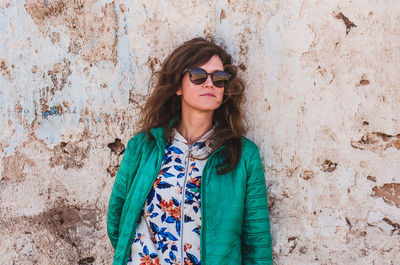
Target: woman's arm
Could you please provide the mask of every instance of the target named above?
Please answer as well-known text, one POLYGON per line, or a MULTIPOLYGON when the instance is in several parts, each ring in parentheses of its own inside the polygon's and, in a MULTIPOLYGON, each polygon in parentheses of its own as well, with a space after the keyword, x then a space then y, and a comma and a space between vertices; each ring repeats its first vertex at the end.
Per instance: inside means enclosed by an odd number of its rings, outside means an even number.
POLYGON ((242 250, 243 260, 242 264, 247 265, 252 264, 273 265, 270 227, 267 204, 266 187, 264 174, 259 152, 256 146, 249 160, 249 166, 247 169, 247 181, 243 228, 242 241, 242 250))
POLYGON ((140 149, 138 146, 137 135, 129 141, 122 160, 118 170, 112 191, 109 203, 107 221, 107 232, 112 245, 115 249, 117 245, 119 236, 119 231, 120 221, 122 210, 124 205, 128 190, 128 183, 131 183, 133 176, 137 169, 140 159, 140 149))

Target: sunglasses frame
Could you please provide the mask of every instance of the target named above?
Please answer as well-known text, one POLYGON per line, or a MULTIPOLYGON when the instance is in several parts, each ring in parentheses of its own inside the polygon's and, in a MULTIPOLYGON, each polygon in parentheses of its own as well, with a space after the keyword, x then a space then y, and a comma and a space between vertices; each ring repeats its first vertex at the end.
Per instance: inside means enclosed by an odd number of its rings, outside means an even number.
POLYGON ((231 76, 232 75, 224 71, 218 70, 213 73, 209 73, 205 70, 203 68, 197 67, 193 67, 195 68, 186 68, 183 73, 183 75, 188 72, 189 73, 189 77, 190 81, 194 84, 199 85, 203 84, 208 78, 209 75, 213 84, 213 85, 220 88, 225 87, 225 84, 230 80, 231 76), (206 76, 206 77, 203 82, 199 83, 196 83, 192 81, 192 75, 191 71, 195 69, 200 69, 205 72, 206 76), (227 74, 228 78, 228 80, 223 80, 224 82, 224 86, 218 86, 215 84, 213 79, 214 75, 217 72, 222 72, 227 74))

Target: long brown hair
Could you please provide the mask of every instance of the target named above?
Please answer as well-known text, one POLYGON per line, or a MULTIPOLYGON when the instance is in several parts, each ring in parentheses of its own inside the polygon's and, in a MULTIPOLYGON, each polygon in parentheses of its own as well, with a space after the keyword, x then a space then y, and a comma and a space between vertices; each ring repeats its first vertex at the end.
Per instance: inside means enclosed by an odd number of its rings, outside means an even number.
POLYGON ((245 132, 242 116, 242 106, 245 86, 243 80, 237 76, 237 68, 232 63, 232 58, 224 49, 213 42, 200 38, 195 38, 185 42, 171 53, 162 64, 161 70, 155 73, 156 80, 156 84, 150 96, 142 109, 139 124, 141 131, 146 131, 147 136, 151 138, 151 129, 162 125, 165 129, 166 140, 168 141, 173 127, 179 124, 181 112, 181 96, 176 95, 177 90, 181 85, 184 69, 199 66, 207 62, 212 56, 217 55, 221 60, 224 66, 224 70, 231 75, 230 79, 225 86, 223 100, 221 106, 213 112, 213 122, 215 127, 213 152, 223 145, 223 163, 217 166, 217 170, 219 174, 224 174, 232 170, 240 160, 242 148, 241 138, 245 132), (175 124, 170 124, 173 119, 177 120, 175 124))

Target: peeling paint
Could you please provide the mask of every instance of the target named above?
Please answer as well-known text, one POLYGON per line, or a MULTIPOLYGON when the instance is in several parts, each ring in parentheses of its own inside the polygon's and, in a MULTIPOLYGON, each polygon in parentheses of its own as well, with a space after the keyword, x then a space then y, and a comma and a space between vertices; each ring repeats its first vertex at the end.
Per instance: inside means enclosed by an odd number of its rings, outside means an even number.
POLYGON ((301 177, 306 180, 312 179, 314 176, 313 172, 308 170, 306 170, 302 172, 301 177))
POLYGON ((346 34, 348 34, 349 33, 351 28, 356 27, 358 26, 356 25, 351 21, 344 15, 343 14, 342 12, 341 12, 337 14, 336 13, 335 18, 342 20, 346 27, 346 34))
POLYGON ((369 175, 368 177, 367 175, 367 179, 373 182, 376 182, 376 177, 374 176, 369 175))
POLYGON ((92 264, 95 260, 95 258, 93 257, 87 257, 85 258, 84 258, 80 260, 79 260, 78 264, 81 265, 87 265, 92 264))
POLYGON ((34 166, 35 162, 22 153, 18 152, 17 152, 12 155, 4 158, 3 159, 3 165, 2 177, 0 180, 8 180, 19 179, 24 177, 23 168, 24 170, 25 165, 34 166))
POLYGON ((136 108, 140 108, 145 103, 147 98, 146 96, 134 93, 134 90, 130 90, 129 97, 129 103, 133 104, 136 108))
POLYGON ((54 153, 50 160, 50 166, 52 167, 59 166, 63 166, 64 169, 75 168, 82 168, 84 165, 90 149, 90 144, 86 142, 72 142, 68 143, 66 142, 62 142, 54 147, 54 153))
POLYGON ((321 166, 321 170, 325 172, 332 172, 336 169, 337 165, 337 163, 335 163, 329 160, 325 160, 321 166))
POLYGON ((356 86, 364 86, 369 85, 370 82, 369 79, 368 79, 366 74, 363 74, 361 77, 361 78, 359 82, 356 86))
POLYGON ((111 165, 107 168, 107 171, 110 175, 111 177, 115 177, 118 171, 119 166, 115 166, 111 165))
POLYGON ((220 16, 220 20, 222 20, 226 18, 226 13, 224 9, 221 9, 220 16))
POLYGON ((108 145, 108 146, 111 150, 113 152, 118 155, 119 155, 123 154, 125 150, 125 146, 121 143, 121 139, 117 138, 114 140, 116 141, 109 144, 108 145))
POLYGON ((153 74, 155 71, 157 67, 158 69, 161 65, 161 60, 156 57, 150 57, 149 55, 148 59, 148 63, 153 74))
POLYGON ((400 208, 400 183, 387 183, 380 187, 375 185, 372 189, 373 193, 372 196, 377 197, 381 197, 387 204, 395 206, 400 208))
POLYGON ((389 135, 384 133, 378 132, 374 132, 370 133, 366 133, 359 141, 352 141, 351 144, 353 147, 358 149, 365 150, 376 151, 385 150, 388 148, 393 147, 400 150, 400 134, 396 135, 389 135))
POLYGON ((389 219, 385 217, 386 218, 381 219, 385 222, 393 227, 392 233, 396 232, 397 230, 397 234, 399 234, 400 236, 400 225, 399 223, 395 223, 393 222, 389 219))
POLYGON ((11 81, 15 78, 12 77, 11 71, 8 66, 6 61, 4 60, 0 60, 0 70, 3 76, 10 81, 11 81))
POLYGON ((73 54, 79 54, 83 58, 89 62, 96 63, 102 60, 109 60, 115 62, 117 55, 116 47, 119 39, 115 38, 118 28, 117 17, 115 13, 115 6, 114 2, 105 4, 101 11, 102 16, 98 16, 91 8, 94 1, 75 1, 57 0, 46 3, 42 1, 28 0, 25 4, 26 11, 28 12, 43 34, 49 35, 53 42, 57 41, 53 34, 48 32, 47 24, 51 24, 54 26, 64 26, 68 28, 70 32, 71 43, 68 51, 73 54), (84 13, 87 15, 82 15, 84 13))
MULTIPOLYGON (((36 216, 20 218, 13 218, 14 225, 10 223, 1 225, 2 229, 13 232, 16 239, 20 240, 22 239, 19 231, 13 231, 11 226, 15 226, 23 231, 25 243, 18 248, 15 244, 13 250, 18 252, 18 261, 28 264, 90 264, 96 261, 94 257, 80 256, 90 254, 92 247, 96 245, 95 238, 96 232, 102 227, 99 224, 99 217, 100 212, 96 209, 88 208, 82 208, 79 206, 69 206, 60 204, 36 216), (27 223, 31 224, 27 230, 27 223), (47 250, 42 248, 46 246, 47 250)), ((7 262, 7 259, 2 260, 7 262)))
POLYGON ((62 115, 63 111, 63 108, 59 105, 57 106, 51 107, 42 113, 42 117, 44 118, 48 118, 50 116, 58 115, 62 115))

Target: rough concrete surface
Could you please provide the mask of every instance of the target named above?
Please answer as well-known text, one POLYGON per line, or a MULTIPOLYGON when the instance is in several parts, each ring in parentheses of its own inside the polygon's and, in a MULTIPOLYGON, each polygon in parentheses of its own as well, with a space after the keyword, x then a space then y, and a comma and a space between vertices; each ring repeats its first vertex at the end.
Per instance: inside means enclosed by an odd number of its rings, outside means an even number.
POLYGON ((275 264, 380 264, 400 265, 400 11, 400 2, 396 0, 319 1, 315 0, 283 1, 279 0, 259 1, 209 1, 43 0, 1 0, 0 5, 0 173, 0 264, 111 264, 113 251, 106 235, 106 210, 115 175, 127 142, 134 133, 140 108, 149 92, 149 80, 169 52, 185 40, 198 36, 215 39, 233 55, 247 86, 245 107, 250 138, 259 145, 266 172, 275 264))

